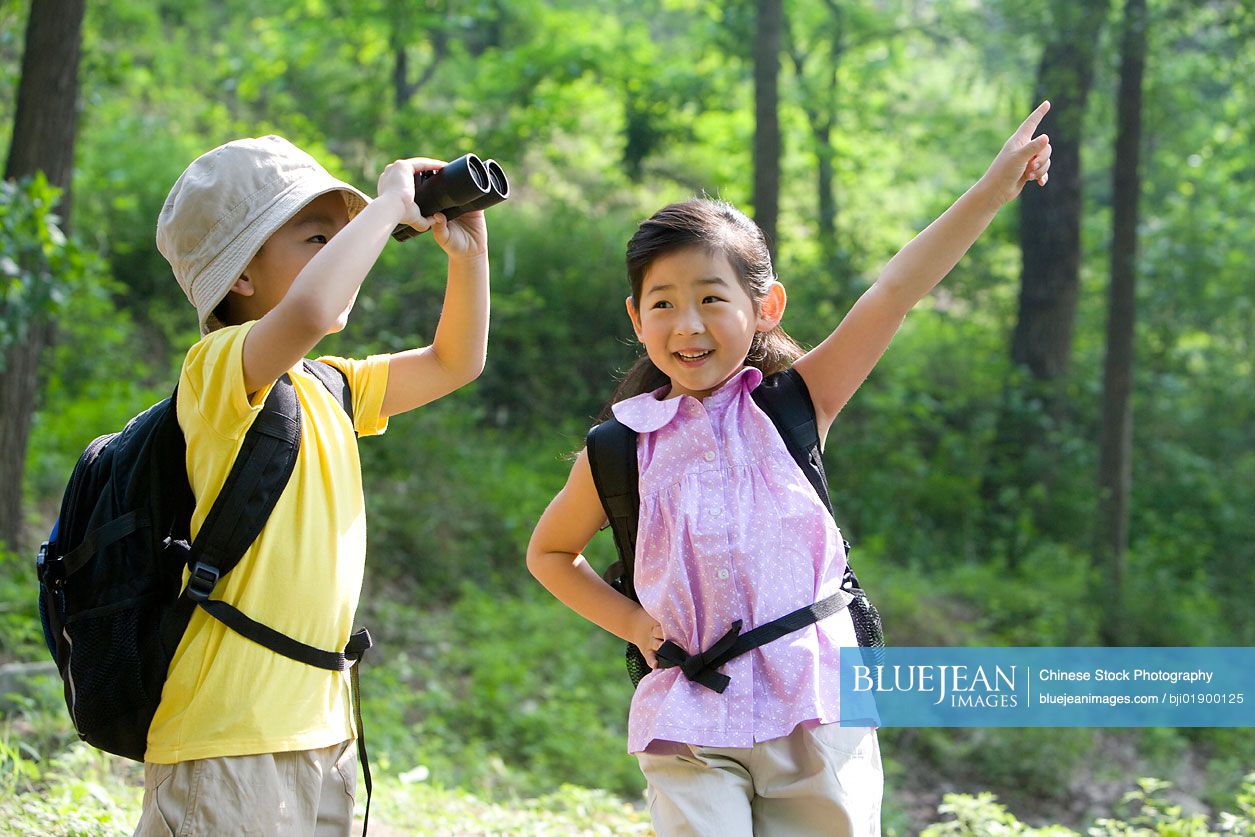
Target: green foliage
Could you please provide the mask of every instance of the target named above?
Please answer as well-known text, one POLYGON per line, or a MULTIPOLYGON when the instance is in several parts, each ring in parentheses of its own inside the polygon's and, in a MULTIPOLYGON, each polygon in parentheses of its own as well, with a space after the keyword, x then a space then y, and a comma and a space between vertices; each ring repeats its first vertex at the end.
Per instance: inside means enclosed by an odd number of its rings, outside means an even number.
POLYGON ((82 287, 67 299, 58 322, 58 341, 46 351, 44 362, 45 375, 41 395, 42 408, 36 411, 31 429, 30 450, 25 477, 25 490, 38 517, 36 532, 49 531, 76 460, 93 438, 121 430, 129 419, 172 392, 178 372, 162 363, 153 364, 151 354, 161 354, 144 345, 145 337, 126 312, 116 310, 108 295, 119 287, 108 278, 98 277, 91 288, 82 287))
MULTIPOLYGON (((1248 775, 1235 801, 1239 813, 1221 812, 1212 825, 1206 815, 1183 815, 1182 806, 1168 801, 1163 794, 1172 788, 1171 783, 1152 778, 1139 779, 1135 788, 1124 795, 1120 804, 1127 818, 1099 817, 1084 833, 1090 837, 1203 837, 1218 834, 1250 835, 1254 824, 1251 818, 1255 810, 1255 772, 1248 775)), ((947 794, 938 812, 954 818, 923 829, 922 837, 1013 835, 1029 837, 1075 837, 1078 832, 1059 826, 1031 827, 1021 822, 988 792, 975 795, 947 794)))
POLYGON ((1100 741, 1091 729, 1075 729, 1025 728, 1021 729, 980 728, 959 730, 919 730, 923 753, 934 747, 930 757, 934 765, 945 769, 957 780, 969 785, 1003 788, 1020 800, 1032 800, 1040 804, 1063 801, 1071 793, 1070 786, 1060 778, 1072 775, 1091 761, 1100 749, 1100 741), (1025 753, 1032 753, 1030 758, 1020 757, 1025 753))
POLYGON ((527 588, 508 598, 467 585, 449 609, 419 612, 387 601, 376 602, 362 621, 377 626, 385 664, 369 666, 363 673, 362 688, 372 744, 385 753, 384 769, 404 773, 422 766, 432 782, 443 787, 463 787, 492 798, 514 798, 545 793, 564 783, 601 788, 629 797, 638 797, 643 785, 635 760, 625 753, 627 704, 632 691, 623 666, 623 644, 557 606, 529 580, 527 588))
POLYGON ((0 662, 34 659, 47 653, 37 609, 36 589, 34 582, 34 559, 28 556, 24 557, 0 548, 0 662))
POLYGON ((382 581, 397 581, 416 588, 428 599, 449 595, 464 583, 518 587, 530 531, 551 495, 561 486, 569 465, 554 452, 534 450, 527 438, 511 430, 496 432, 483 427, 476 412, 465 405, 466 395, 460 394, 411 414, 394 418, 389 432, 380 440, 365 440, 361 445, 370 515, 371 576, 382 581))
POLYGON ((541 797, 515 801, 508 804, 489 802, 464 791, 446 790, 424 784, 407 784, 402 781, 389 780, 376 788, 378 809, 372 809, 372 816, 408 829, 420 828, 423 833, 448 834, 473 832, 481 834, 644 835, 653 834, 647 813, 604 791, 566 785, 541 797))
POLYGON ((137 819, 142 791, 142 767, 101 752, 77 740, 69 722, 61 695, 61 681, 53 673, 32 679, 27 697, 8 695, 0 705, 0 821, 14 834, 110 835, 129 832, 137 819))
POLYGON ((129 832, 137 821, 142 793, 142 777, 137 774, 136 766, 125 764, 80 742, 46 762, 31 761, 6 733, 0 740, 0 817, 13 834, 113 835, 129 832))
POLYGON ((1004 806, 996 802, 997 796, 984 792, 974 796, 963 794, 947 794, 938 809, 940 814, 953 816, 954 820, 930 826, 922 832, 922 837, 942 837, 946 835, 961 835, 965 837, 992 837, 1004 835, 1025 835, 1029 837, 1076 837, 1076 832, 1069 829, 1055 826, 1048 826, 1042 829, 1031 828, 1018 821, 1004 806))
POLYGON ((0 181, 0 366, 9 348, 25 339, 31 328, 59 316, 72 290, 81 285, 88 285, 100 276, 100 268, 92 255, 62 233, 55 211, 61 192, 49 183, 42 171, 34 176, 17 181, 0 181))

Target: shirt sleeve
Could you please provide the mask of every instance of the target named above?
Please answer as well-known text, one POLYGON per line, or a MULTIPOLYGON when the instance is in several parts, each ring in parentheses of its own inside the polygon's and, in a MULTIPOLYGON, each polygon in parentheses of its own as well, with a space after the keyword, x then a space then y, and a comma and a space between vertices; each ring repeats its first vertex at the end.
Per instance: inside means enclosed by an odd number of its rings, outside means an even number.
POLYGON ((242 351, 245 338, 256 321, 251 322, 219 329, 205 336, 189 350, 180 373, 179 386, 179 412, 194 411, 207 426, 220 436, 231 439, 239 438, 246 431, 252 420, 260 410, 271 385, 266 386, 249 396, 244 386, 242 351))
POLYGON ((354 359, 331 356, 324 356, 317 359, 334 366, 345 374, 350 388, 354 419, 354 429, 359 437, 377 435, 386 431, 388 419, 381 415, 382 404, 387 387, 390 355, 385 354, 369 356, 365 359, 354 359))

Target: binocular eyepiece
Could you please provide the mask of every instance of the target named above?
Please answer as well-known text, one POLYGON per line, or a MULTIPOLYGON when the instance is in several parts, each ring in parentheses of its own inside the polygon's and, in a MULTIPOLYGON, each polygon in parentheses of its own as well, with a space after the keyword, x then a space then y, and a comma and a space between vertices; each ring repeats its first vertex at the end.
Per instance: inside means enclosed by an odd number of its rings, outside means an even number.
MULTIPOLYGON (((428 217, 440 211, 450 221, 467 212, 486 209, 508 199, 510 185, 502 168, 494 159, 482 160, 472 153, 468 153, 437 170, 417 173, 415 177, 415 201, 423 215, 428 217)), ((419 231, 407 224, 399 224, 391 235, 400 242, 417 235, 419 231)))

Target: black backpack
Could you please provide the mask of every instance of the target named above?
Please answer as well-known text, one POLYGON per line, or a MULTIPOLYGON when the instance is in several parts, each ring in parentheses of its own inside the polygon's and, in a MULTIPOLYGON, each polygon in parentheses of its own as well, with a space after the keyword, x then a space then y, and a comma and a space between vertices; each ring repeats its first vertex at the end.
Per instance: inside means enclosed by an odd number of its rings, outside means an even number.
MULTIPOLYGON (((737 656, 829 616, 844 607, 849 608, 859 646, 878 650, 884 647, 883 631, 879 614, 864 592, 848 562, 839 593, 741 634, 739 619, 711 649, 691 655, 668 640, 658 651, 659 668, 680 666, 689 679, 722 693, 729 679, 715 670, 737 656)), ((633 572, 640 501, 637 455, 637 433, 612 417, 591 429, 586 440, 590 468, 615 541, 619 559, 602 576, 617 590, 636 602, 633 572)), ((768 416, 831 516, 832 511, 813 405, 804 381, 797 371, 791 368, 766 378, 751 392, 755 402, 768 416)), ((627 669, 634 686, 651 670, 637 647, 628 642, 626 652, 627 669)))
MULTIPOLYGON (((200 607, 241 635, 291 659, 335 672, 349 669, 369 804, 371 782, 361 732, 356 663, 372 642, 364 629, 354 633, 344 651, 327 651, 307 645, 255 621, 226 602, 210 598, 218 579, 234 568, 261 531, 291 475, 300 443, 301 411, 293 383, 286 374, 277 381, 244 438, 243 445, 195 541, 189 544, 189 529, 194 500, 186 472, 186 444, 176 415, 177 392, 132 419, 122 431, 91 442, 74 468, 52 533, 38 554, 39 604, 46 640, 63 680, 66 703, 79 736, 97 748, 139 761, 144 759, 148 729, 161 697, 170 662, 195 608, 200 607), (192 571, 186 590, 181 583, 185 566, 192 571)), ((351 395, 343 373, 328 364, 306 361, 303 367, 323 383, 352 419, 351 395)))

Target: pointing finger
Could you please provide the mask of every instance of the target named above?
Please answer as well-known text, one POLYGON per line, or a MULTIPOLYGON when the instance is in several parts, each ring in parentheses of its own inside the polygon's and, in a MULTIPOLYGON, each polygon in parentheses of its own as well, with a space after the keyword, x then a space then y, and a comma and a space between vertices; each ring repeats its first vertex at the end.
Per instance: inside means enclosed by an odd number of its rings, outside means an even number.
POLYGON ((1015 133, 1015 136, 1023 141, 1028 141, 1050 108, 1050 102, 1045 100, 1023 121, 1015 133))

